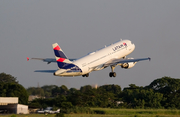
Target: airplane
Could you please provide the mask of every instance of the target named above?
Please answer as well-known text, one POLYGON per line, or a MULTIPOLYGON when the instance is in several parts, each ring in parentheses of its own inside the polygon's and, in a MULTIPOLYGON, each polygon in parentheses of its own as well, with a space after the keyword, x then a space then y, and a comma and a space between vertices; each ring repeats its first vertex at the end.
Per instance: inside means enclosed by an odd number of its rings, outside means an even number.
MULTIPOLYGON (((52 73, 55 75, 53 76, 72 77, 77 76, 88 77, 89 75, 92 71, 96 71, 104 69, 108 67, 111 67, 111 72, 109 73, 109 77, 116 77, 116 72, 114 72, 115 67, 117 66, 121 66, 121 68, 128 69, 134 67, 137 62, 147 60, 151 61, 150 60, 152 59, 148 57, 146 58, 140 58, 136 59, 132 58, 126 58, 126 56, 133 52, 135 48, 135 45, 129 40, 122 40, 121 38, 121 40, 115 43, 105 47, 101 49, 90 53, 85 56, 78 59, 68 59, 67 57, 60 46, 56 43, 52 44, 55 56, 55 59, 49 58, 30 58, 32 59, 41 60, 48 63, 48 64, 52 62, 56 62, 58 66, 58 69, 54 70, 37 70, 34 72, 41 72, 52 73)), ((29 58, 26 59, 29 60, 29 58)))

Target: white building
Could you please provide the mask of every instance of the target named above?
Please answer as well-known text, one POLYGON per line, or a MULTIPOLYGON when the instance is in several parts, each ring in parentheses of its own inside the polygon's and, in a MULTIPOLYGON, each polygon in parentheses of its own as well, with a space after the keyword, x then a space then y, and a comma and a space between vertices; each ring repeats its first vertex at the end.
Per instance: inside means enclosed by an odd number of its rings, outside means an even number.
POLYGON ((4 110, 3 111, 8 113, 23 114, 29 114, 28 107, 27 105, 18 104, 18 97, 0 97, 0 110, 4 110))

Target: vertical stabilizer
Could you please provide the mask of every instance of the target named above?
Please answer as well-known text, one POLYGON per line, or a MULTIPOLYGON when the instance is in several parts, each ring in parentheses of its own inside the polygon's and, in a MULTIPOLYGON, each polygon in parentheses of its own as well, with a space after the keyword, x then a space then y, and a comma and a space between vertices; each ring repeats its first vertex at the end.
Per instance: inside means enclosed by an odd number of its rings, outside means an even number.
POLYGON ((60 47, 57 43, 53 43, 55 44, 52 44, 53 48, 57 63, 59 68, 64 69, 66 69, 66 66, 70 66, 68 65, 73 63, 69 60, 60 47))

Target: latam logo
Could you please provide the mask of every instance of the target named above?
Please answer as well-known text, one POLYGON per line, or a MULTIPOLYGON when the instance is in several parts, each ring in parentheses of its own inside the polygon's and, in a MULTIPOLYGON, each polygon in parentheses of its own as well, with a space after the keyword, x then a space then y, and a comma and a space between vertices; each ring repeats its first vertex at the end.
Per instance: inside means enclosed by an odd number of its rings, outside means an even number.
POLYGON ((127 44, 125 43, 122 44, 125 46, 127 46, 127 44))
POLYGON ((112 47, 113 51, 115 51, 123 47, 127 47, 127 45, 128 44, 124 43, 123 44, 115 46, 113 49, 112 47))

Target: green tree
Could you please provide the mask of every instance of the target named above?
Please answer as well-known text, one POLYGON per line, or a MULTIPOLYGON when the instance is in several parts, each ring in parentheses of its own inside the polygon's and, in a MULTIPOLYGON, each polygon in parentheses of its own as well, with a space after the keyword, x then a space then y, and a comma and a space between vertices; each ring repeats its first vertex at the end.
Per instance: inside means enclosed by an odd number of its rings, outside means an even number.
POLYGON ((84 97, 83 93, 82 93, 78 90, 76 91, 75 92, 70 94, 67 96, 67 100, 73 104, 75 106, 83 106, 84 104, 83 98, 84 100, 83 95, 84 97))
POLYGON ((61 107, 66 110, 73 107, 72 103, 70 102, 62 102, 61 107))
POLYGON ((99 87, 98 89, 102 89, 101 88, 105 89, 105 91, 116 94, 120 94, 121 92, 121 87, 119 85, 115 85, 114 84, 110 85, 104 85, 99 87))
POLYGON ((180 106, 179 100, 178 97, 180 90, 180 79, 177 79, 165 76, 165 77, 160 78, 155 80, 148 86, 145 88, 150 88, 157 92, 161 93, 162 95, 163 93, 163 98, 162 105, 166 108, 179 108, 180 106))
POLYGON ((28 94, 31 95, 36 95, 42 97, 44 97, 45 96, 44 91, 42 88, 36 87, 29 87, 27 90, 28 94))
POLYGON ((66 96, 62 95, 57 96, 55 99, 54 97, 54 102, 55 106, 60 107, 62 107, 62 102, 67 102, 67 100, 66 96))
POLYGON ((121 101, 120 96, 120 95, 122 91, 121 92, 121 87, 119 85, 115 85, 114 84, 110 85, 104 85, 99 87, 98 90, 103 89, 104 89, 105 92, 108 92, 113 94, 114 96, 113 95, 114 99, 114 103, 116 101, 121 101))
POLYGON ((96 99, 96 105, 100 107, 111 107, 111 105, 114 105, 115 101, 115 94, 110 92, 107 92, 106 89, 102 88, 98 88, 97 91, 96 95, 97 93, 96 97, 97 101, 96 99))
POLYGON ((28 95, 26 90, 22 85, 14 83, 3 83, 1 84, 0 85, 0 96, 3 97, 19 97, 19 103, 22 104, 27 104, 28 102, 28 95))
POLYGON ((124 102, 128 104, 128 108, 162 108, 161 101, 162 103, 163 98, 163 94, 156 92, 155 93, 152 89, 148 89, 141 87, 135 86, 134 84, 132 85, 133 84, 129 85, 130 87, 124 89, 122 95, 123 97, 122 98, 124 102))
POLYGON ((93 88, 92 87, 91 85, 84 85, 86 86, 82 86, 80 89, 81 92, 83 93, 93 88))
POLYGON ((67 95, 69 91, 67 87, 64 85, 63 84, 60 88, 60 94, 67 95))
POLYGON ((70 88, 69 91, 70 93, 74 93, 78 90, 75 88, 70 88))
POLYGON ((52 96, 55 97, 59 95, 67 95, 69 92, 68 88, 64 85, 63 85, 59 87, 57 86, 55 86, 52 90, 52 96))
POLYGON ((52 89, 52 96, 54 97, 58 97, 56 96, 60 95, 61 90, 60 87, 56 86, 54 86, 56 87, 52 89))
POLYGON ((49 101, 48 103, 49 99, 38 98, 36 99, 35 99, 29 103, 29 106, 33 107, 37 107, 42 109, 47 107, 52 105, 48 105, 49 103, 49 101))
POLYGON ((52 89, 56 87, 56 85, 45 85, 41 87, 44 91, 45 98, 46 97, 52 97, 52 89))
POLYGON ((15 79, 17 78, 12 76, 12 75, 4 73, 1 73, 0 76, 0 83, 18 83, 17 79, 15 79))

